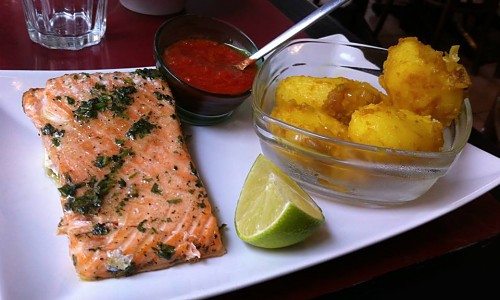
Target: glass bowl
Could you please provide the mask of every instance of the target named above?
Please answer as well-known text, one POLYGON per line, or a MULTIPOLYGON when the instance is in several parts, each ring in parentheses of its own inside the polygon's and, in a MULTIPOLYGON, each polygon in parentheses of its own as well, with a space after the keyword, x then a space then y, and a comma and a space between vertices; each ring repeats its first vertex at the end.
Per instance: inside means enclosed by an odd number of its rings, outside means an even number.
POLYGON ((340 201, 356 204, 385 205, 399 204, 415 200, 431 188, 439 178, 446 174, 466 144, 472 128, 472 114, 468 99, 464 99, 461 113, 444 132, 445 143, 441 152, 404 151, 360 144, 316 134, 291 125, 271 117, 271 112, 275 104, 275 94, 278 83, 286 77, 296 75, 305 75, 319 77, 343 77, 366 82, 383 91, 377 81, 387 56, 387 49, 339 41, 308 39, 300 39, 292 41, 278 49, 265 60, 257 74, 252 90, 253 100, 254 127, 259 138, 263 153, 286 172, 309 192, 340 201), (295 140, 308 140, 307 145, 322 145, 327 152, 295 142, 295 140), (287 139, 275 134, 279 132, 291 133, 296 139, 287 139))
POLYGON ((232 25, 220 20, 210 17, 191 15, 183 15, 172 18, 161 25, 156 32, 154 40, 154 54, 157 68, 164 74, 172 90, 177 106, 177 112, 183 122, 195 125, 212 125, 226 120, 239 105, 251 95, 250 88, 243 93, 230 95, 214 93, 201 90, 192 86, 177 76, 167 67, 163 61, 162 56, 164 49, 176 42, 181 40, 193 38, 202 38, 229 45, 249 55, 250 55, 258 50, 256 46, 252 40, 240 30, 232 25))

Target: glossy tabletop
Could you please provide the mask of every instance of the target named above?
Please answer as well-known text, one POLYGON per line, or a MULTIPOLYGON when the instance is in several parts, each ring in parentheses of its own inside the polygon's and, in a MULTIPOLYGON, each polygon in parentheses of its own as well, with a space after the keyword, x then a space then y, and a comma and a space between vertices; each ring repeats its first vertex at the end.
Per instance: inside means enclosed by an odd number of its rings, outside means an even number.
MULTIPOLYGON (((118 0, 109 0, 107 24, 107 30, 101 44, 78 51, 56 50, 47 49, 30 41, 27 33, 22 9, 21 0, 7 0, 0 3, 0 15, 3 19, 0 23, 0 34, 2 41, 0 45, 0 69, 7 70, 84 70, 151 66, 155 64, 153 56, 153 40, 156 29, 172 16, 153 16, 138 14, 127 9, 120 5, 118 0)), ((189 13, 216 17, 237 26, 253 39, 259 48, 293 24, 286 16, 282 14, 268 1, 235 1, 213 0, 208 1, 192 0, 187 0, 184 13, 189 13)))
MULTIPOLYGON (((437 219, 410 231, 374 245, 316 266, 220 296, 220 298, 235 299, 243 297, 274 299, 308 299, 332 293, 372 279, 389 272, 407 267, 496 236, 500 233, 500 202, 492 193, 488 193, 475 200, 437 219)), ((109 0, 107 29, 104 40, 96 46, 77 51, 49 50, 31 42, 28 37, 20 0, 4 0, 0 4, 0 70, 87 70, 153 66, 153 37, 157 27, 172 16, 148 16, 132 12, 121 6, 117 0, 109 0)), ((287 14, 273 4, 281 1, 259 0, 187 0, 186 9, 181 13, 191 13, 216 17, 234 24, 249 35, 259 48, 292 25, 294 18, 287 9, 287 14)), ((345 28, 326 28, 332 33, 350 34, 345 28)), ((474 133, 472 138, 475 144, 481 144, 481 137, 474 133)), ((294 0, 287 2, 292 5, 302 0, 294 0)), ((299 15, 304 11, 296 11, 299 15)))

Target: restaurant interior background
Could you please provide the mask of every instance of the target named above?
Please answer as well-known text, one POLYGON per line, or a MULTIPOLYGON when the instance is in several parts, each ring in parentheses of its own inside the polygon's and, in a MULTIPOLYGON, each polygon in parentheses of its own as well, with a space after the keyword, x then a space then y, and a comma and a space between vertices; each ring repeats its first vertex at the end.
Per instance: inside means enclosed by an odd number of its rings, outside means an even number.
MULTIPOLYGON (((500 1, 496 0, 352 0, 343 7, 331 14, 356 35, 369 43, 387 47, 395 45, 400 37, 415 36, 425 43, 440 51, 448 51, 453 44, 460 44, 460 62, 467 68, 472 80, 472 86, 469 96, 473 112, 474 127, 483 133, 499 146, 500 125, 500 1), (495 120, 498 129, 495 133, 495 120)), ((320 4, 328 0, 310 0, 316 4, 320 4)))

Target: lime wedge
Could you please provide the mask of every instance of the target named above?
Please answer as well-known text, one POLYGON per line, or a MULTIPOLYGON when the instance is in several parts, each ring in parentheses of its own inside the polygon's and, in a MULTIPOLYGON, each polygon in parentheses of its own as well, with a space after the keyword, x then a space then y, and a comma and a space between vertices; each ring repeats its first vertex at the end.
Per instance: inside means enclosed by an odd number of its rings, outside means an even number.
POLYGON ((292 179, 266 157, 260 154, 255 161, 246 179, 239 198, 234 219, 237 234, 242 240, 252 245, 265 248, 279 248, 289 246, 301 242, 313 234, 326 220, 320 208, 308 194, 292 179))

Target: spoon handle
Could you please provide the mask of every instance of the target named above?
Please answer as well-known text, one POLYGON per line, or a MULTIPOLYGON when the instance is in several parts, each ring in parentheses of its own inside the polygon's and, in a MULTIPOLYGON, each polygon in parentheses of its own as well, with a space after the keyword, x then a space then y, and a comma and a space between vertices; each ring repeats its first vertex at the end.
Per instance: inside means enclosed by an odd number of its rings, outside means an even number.
POLYGON ((244 66, 239 66, 244 68, 248 65, 256 61, 265 55, 273 50, 277 47, 303 30, 316 22, 325 16, 338 7, 342 5, 349 0, 332 0, 319 7, 310 14, 270 42, 262 48, 243 61, 244 66))

